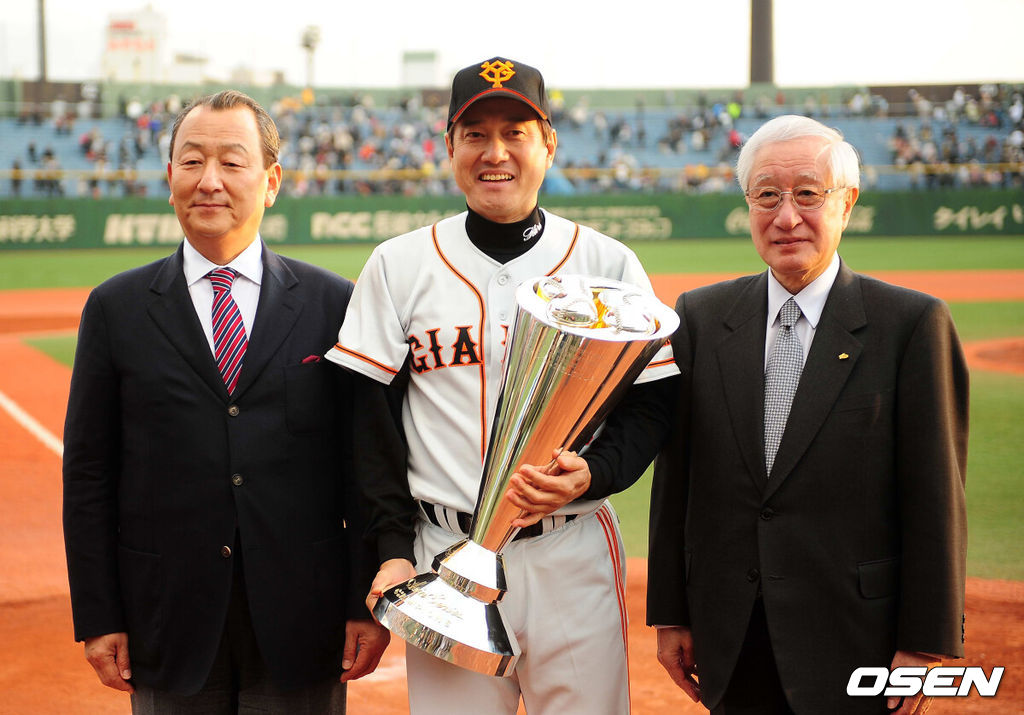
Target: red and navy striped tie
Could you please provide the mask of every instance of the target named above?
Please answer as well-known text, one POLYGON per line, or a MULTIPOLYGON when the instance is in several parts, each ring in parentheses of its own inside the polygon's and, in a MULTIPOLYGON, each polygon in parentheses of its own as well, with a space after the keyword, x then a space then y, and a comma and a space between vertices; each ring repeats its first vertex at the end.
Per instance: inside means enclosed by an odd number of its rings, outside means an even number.
POLYGON ((212 283, 214 294, 212 313, 215 359, 229 394, 233 393, 237 383, 247 345, 247 338, 241 314, 231 295, 231 286, 237 274, 234 270, 227 268, 217 268, 206 275, 212 283))

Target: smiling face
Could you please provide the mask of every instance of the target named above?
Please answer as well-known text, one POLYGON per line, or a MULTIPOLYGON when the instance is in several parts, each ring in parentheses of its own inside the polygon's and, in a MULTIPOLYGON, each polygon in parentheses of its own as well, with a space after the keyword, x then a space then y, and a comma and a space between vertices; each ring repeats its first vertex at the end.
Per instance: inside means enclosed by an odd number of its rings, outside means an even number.
POLYGON ((281 181, 281 166, 276 163, 264 168, 259 130, 254 112, 245 105, 217 111, 207 106, 196 106, 183 120, 178 130, 167 171, 171 191, 170 200, 187 239, 203 256, 222 266, 243 251, 256 236, 265 208, 273 205, 281 181))
POLYGON ((522 102, 503 97, 480 100, 465 111, 445 137, 455 181, 466 197, 467 205, 485 218, 498 223, 511 223, 525 218, 536 206, 538 193, 546 171, 552 164, 558 139, 552 129, 546 140, 539 117, 522 102))
MULTIPOLYGON (((858 189, 852 187, 829 193, 820 209, 797 209, 790 194, 785 194, 780 206, 771 212, 750 207, 749 217, 753 242, 759 254, 778 280, 790 293, 795 294, 819 276, 827 267, 836 251, 858 195, 858 189)), ((828 141, 820 137, 809 136, 766 144, 756 153, 747 191, 770 186, 787 193, 797 186, 818 186, 825 189, 835 186, 828 165, 828 141)))

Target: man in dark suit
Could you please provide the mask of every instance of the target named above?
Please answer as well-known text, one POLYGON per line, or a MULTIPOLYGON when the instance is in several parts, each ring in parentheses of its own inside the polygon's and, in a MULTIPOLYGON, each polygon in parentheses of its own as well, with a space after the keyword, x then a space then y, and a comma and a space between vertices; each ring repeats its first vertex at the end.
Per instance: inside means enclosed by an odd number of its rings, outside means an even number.
POLYGON ((940 300, 851 272, 836 252, 858 194, 859 175, 855 150, 836 132, 808 118, 791 116, 770 120, 742 147, 737 175, 747 198, 753 242, 769 271, 687 292, 676 303, 682 323, 672 343, 681 374, 676 425, 657 461, 652 496, 647 622, 658 627, 658 657, 679 687, 717 713, 883 713, 898 706, 900 714, 924 711, 927 700, 847 696, 849 678, 859 666, 929 665, 942 656, 962 657, 966 530, 964 491, 969 377, 948 308, 940 300))
POLYGON ((272 253, 257 235, 264 210, 274 203, 281 179, 277 128, 262 107, 242 93, 227 91, 197 100, 173 124, 168 171, 171 201, 187 239, 171 257, 108 279, 92 292, 83 311, 65 428, 64 525, 76 639, 84 641, 86 657, 106 686, 132 693, 133 712, 152 713, 261 711, 279 713, 344 712, 345 682, 374 670, 390 637, 368 614, 362 601, 375 569, 363 557, 359 512, 349 472, 348 382, 342 371, 320 361, 346 308, 353 284, 331 273, 272 253))

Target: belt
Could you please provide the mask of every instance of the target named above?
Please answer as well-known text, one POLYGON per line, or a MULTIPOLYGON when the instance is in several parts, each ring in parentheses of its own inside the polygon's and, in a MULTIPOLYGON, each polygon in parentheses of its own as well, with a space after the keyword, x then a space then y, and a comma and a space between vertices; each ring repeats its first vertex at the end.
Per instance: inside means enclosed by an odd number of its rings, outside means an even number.
MULTIPOLYGON (((472 520, 471 514, 421 500, 418 503, 422 514, 431 523, 446 530, 464 535, 468 535, 472 520)), ((511 540, 516 541, 542 535, 559 529, 577 518, 577 514, 546 516, 536 523, 520 529, 511 540)))

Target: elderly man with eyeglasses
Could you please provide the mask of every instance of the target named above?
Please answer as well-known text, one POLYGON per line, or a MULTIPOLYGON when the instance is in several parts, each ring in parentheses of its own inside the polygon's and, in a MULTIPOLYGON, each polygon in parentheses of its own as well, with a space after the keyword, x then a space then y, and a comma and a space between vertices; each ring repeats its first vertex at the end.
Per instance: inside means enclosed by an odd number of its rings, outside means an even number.
POLYGON ((763 125, 741 149, 736 173, 748 203, 752 240, 768 271, 683 293, 676 306, 682 322, 672 344, 681 373, 674 426, 657 461, 652 496, 647 618, 658 630, 658 658, 678 686, 716 713, 923 713, 928 699, 856 696, 851 677, 858 667, 928 666, 944 656, 962 657, 966 529, 964 494, 968 411, 968 376, 960 344, 947 306, 938 299, 854 273, 836 253, 859 193, 858 155, 838 132, 806 117, 782 116, 763 125))

